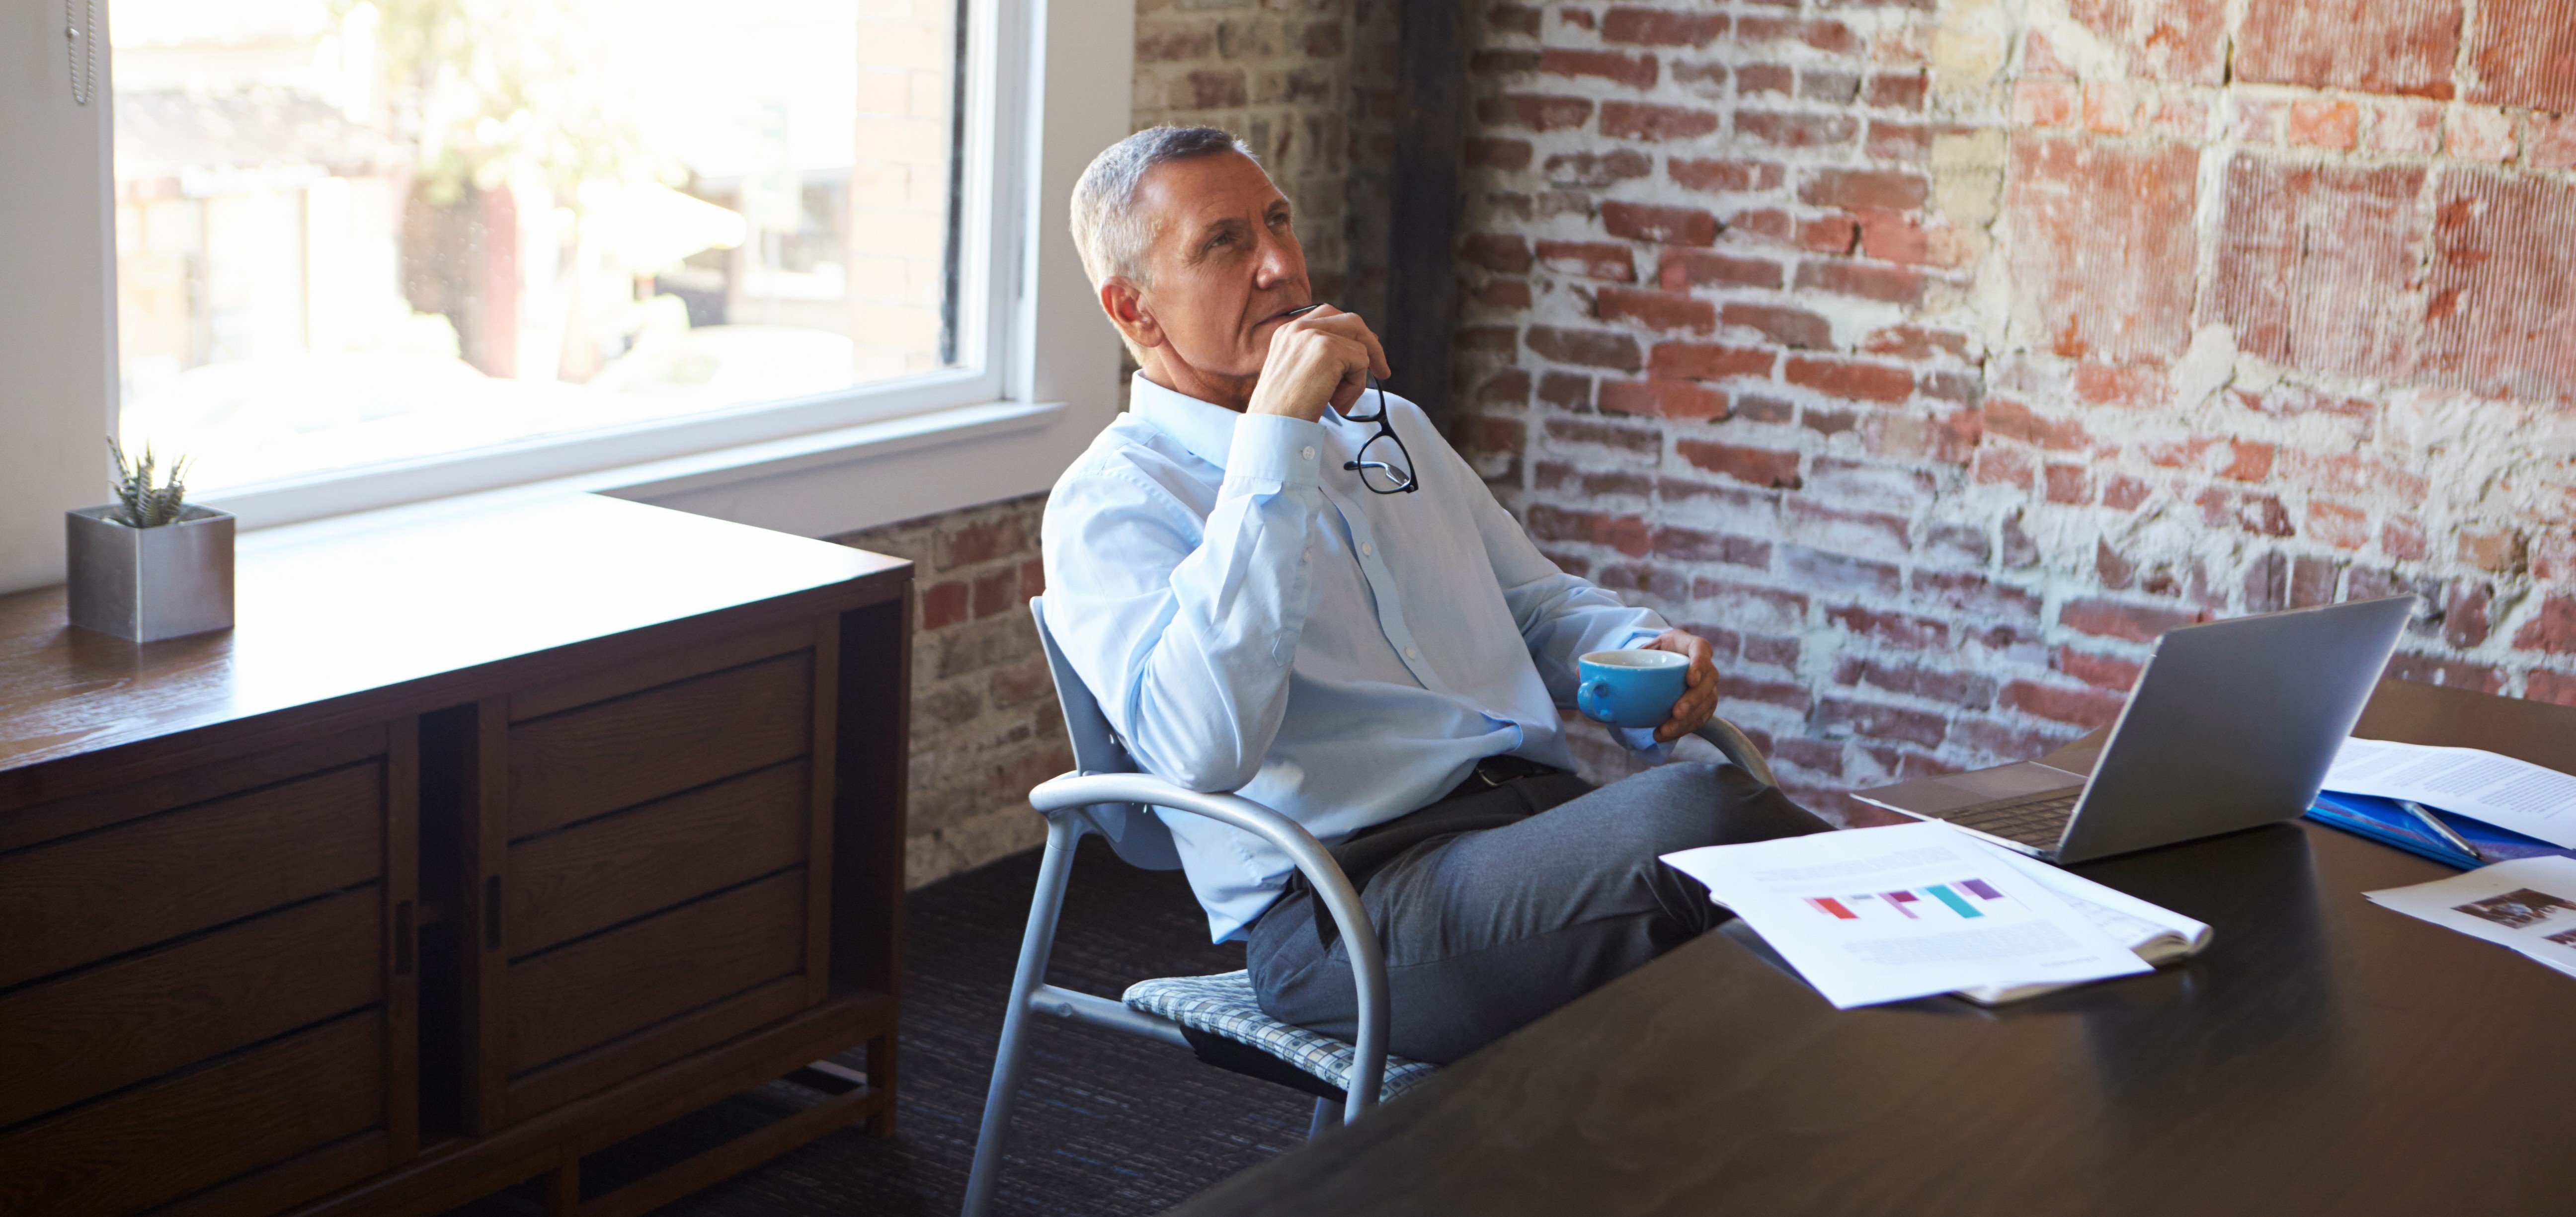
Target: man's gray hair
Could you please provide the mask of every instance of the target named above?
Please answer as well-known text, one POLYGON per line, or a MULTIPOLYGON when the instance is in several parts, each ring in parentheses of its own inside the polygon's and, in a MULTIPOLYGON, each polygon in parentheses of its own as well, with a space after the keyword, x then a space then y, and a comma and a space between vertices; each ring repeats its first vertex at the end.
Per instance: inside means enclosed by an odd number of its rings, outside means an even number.
POLYGON ((1230 133, 1213 127, 1156 126, 1136 133, 1101 152, 1089 165, 1073 189, 1070 228, 1094 291, 1111 276, 1124 276, 1143 284, 1146 280, 1145 257, 1154 236, 1151 217, 1140 213, 1134 198, 1146 174, 1163 163, 1233 151, 1259 162, 1249 146, 1230 133))

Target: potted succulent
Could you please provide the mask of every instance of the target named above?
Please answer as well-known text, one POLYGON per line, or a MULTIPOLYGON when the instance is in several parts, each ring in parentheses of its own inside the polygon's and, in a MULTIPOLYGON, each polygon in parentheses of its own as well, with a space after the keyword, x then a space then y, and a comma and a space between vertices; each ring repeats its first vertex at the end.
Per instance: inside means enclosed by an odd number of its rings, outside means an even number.
POLYGON ((70 619, 73 625, 142 643, 230 627, 233 623, 235 519, 230 514, 184 502, 185 458, 163 471, 148 445, 136 462, 112 438, 108 442, 117 464, 116 503, 66 513, 70 619))

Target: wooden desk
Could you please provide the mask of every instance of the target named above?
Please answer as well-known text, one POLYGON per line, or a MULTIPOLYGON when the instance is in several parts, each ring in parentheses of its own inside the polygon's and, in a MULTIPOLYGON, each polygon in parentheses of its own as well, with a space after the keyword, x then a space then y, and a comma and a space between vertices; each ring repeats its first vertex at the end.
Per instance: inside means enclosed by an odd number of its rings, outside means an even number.
MULTIPOLYGON (((1705 937, 1524 1029, 1358 1124, 1233 1179, 1176 1210, 1191 1217, 1316 1213, 2000 1215, 2117 1214, 2567 1214, 2576 1203, 2576 982, 2507 951, 2368 904, 2358 893, 2453 874, 2435 863, 2304 821, 2090 864, 2087 876, 2213 924, 2216 941, 2197 961, 1987 1012, 1947 997, 1841 1013, 1724 934, 1705 937)), ((2386 737, 2481 746, 2576 771, 2576 711, 2394 681, 2385 683, 2361 730, 2386 737)))
POLYGON ((287 531, 244 544, 236 629, 140 646, 65 626, 60 587, 0 598, 0 1213, 425 1213, 542 1176, 550 1213, 633 1214, 852 1120, 891 1121, 905 779, 910 565, 897 559, 612 499, 568 496, 287 531), (731 1094, 786 1076, 829 1095, 801 1114, 602 1196, 582 1193, 584 1155, 731 1094), (866 1078, 809 1062, 868 1043, 866 1078))

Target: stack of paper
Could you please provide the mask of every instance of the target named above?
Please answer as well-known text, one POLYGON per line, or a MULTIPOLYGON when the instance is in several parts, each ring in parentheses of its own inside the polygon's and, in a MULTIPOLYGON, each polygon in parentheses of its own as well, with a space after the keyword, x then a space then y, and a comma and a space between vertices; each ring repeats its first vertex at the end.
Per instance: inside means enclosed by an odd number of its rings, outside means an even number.
POLYGON ((1681 851, 1661 859, 1699 880, 1839 1009, 1954 991, 1991 1004, 2091 980, 2152 970, 2135 946, 2170 955, 2191 953, 2207 941, 2209 927, 1978 841, 1942 822, 1925 822, 1681 851))
POLYGON ((2576 777, 2479 749, 2436 747, 2350 738, 2343 744, 2323 784, 2325 790, 2414 802, 2481 821, 2562 847, 2576 847, 2576 777))

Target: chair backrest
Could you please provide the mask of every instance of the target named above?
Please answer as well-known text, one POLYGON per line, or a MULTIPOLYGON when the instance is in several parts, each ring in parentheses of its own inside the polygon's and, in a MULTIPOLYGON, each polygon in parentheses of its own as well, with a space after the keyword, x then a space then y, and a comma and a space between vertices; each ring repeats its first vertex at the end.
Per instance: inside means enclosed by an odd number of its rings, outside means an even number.
MULTIPOLYGON (((1085 773, 1131 773, 1140 771, 1111 727, 1101 707, 1052 637, 1041 595, 1029 601, 1060 704, 1078 771, 1085 773)), ((1150 809, 1136 804, 1095 804, 1082 811, 1123 860, 1142 869, 1177 870, 1182 864, 1167 827, 1150 809)))

